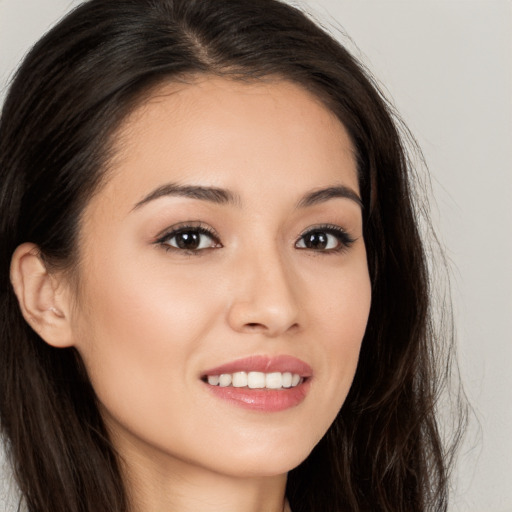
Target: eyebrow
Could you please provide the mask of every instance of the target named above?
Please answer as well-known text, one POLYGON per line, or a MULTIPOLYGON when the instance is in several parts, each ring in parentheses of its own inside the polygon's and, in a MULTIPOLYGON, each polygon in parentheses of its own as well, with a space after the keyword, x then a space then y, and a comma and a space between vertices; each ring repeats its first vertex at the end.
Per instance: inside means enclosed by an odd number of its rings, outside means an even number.
MULTIPOLYGON (((241 206, 241 200, 238 195, 228 190, 221 188, 207 186, 191 185, 181 185, 174 183, 169 183, 157 188, 148 194, 134 206, 133 211, 150 202, 159 198, 167 196, 184 197, 210 202, 222 205, 231 204, 237 206, 241 206)), ((349 187, 342 185, 338 185, 312 191, 303 196, 296 205, 296 208, 304 208, 323 203, 336 198, 342 198, 349 199, 355 202, 363 209, 363 204, 361 199, 357 193, 349 187)))
POLYGON ((298 202, 297 207, 302 208, 308 207, 325 202, 332 199, 341 198, 349 199, 357 203, 363 209, 363 204, 361 199, 355 191, 349 187, 342 185, 338 185, 313 191, 307 194, 298 202))
POLYGON ((134 206, 133 211, 152 201, 165 196, 171 196, 184 197, 206 201, 218 204, 232 204, 236 205, 240 204, 240 200, 239 196, 225 189, 215 187, 191 185, 182 185, 171 183, 157 188, 146 196, 134 206))

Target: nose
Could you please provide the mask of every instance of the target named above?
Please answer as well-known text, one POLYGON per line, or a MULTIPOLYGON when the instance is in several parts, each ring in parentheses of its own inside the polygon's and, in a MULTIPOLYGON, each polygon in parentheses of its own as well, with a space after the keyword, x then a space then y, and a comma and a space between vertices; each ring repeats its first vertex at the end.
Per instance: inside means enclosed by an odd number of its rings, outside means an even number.
POLYGON ((232 329, 238 332, 249 333, 259 333, 269 337, 277 337, 285 333, 299 329, 299 306, 296 287, 294 285, 293 272, 288 268, 277 254, 264 254, 260 252, 256 257, 251 257, 247 261, 239 262, 234 269, 234 285, 235 293, 228 311, 228 322, 232 329))

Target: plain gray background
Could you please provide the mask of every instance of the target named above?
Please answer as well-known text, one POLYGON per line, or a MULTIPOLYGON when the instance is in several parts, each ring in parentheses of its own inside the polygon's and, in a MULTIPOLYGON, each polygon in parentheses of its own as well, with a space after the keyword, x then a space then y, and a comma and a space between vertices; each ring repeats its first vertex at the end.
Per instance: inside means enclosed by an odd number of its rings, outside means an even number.
MULTIPOLYGON (((421 145, 432 175, 435 200, 434 219, 450 260, 459 345, 459 355, 463 381, 479 422, 473 421, 457 467, 454 480, 455 490, 449 512, 512 512, 512 208, 510 204, 512 196, 512 0, 301 0, 301 4, 347 45, 376 75, 421 145)), ((12 72, 28 48, 62 15, 79 1, 59 0, 0 0, 0 102, 12 72)))

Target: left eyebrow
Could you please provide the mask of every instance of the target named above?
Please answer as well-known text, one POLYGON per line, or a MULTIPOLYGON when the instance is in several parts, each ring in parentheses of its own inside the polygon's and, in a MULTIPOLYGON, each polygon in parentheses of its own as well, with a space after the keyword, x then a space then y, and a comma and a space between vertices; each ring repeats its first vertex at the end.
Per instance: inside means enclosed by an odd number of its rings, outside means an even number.
POLYGON ((141 200, 133 207, 132 211, 137 209, 146 204, 159 198, 166 196, 171 196, 186 197, 211 202, 217 204, 239 204, 240 201, 238 196, 227 190, 221 188, 190 185, 182 185, 170 183, 157 188, 151 192, 141 200))
POLYGON ((305 195, 297 204, 297 208, 303 208, 308 207, 328 201, 337 198, 344 198, 349 199, 357 203, 363 209, 363 204, 361 199, 355 191, 349 187, 343 185, 339 185, 313 191, 305 195))

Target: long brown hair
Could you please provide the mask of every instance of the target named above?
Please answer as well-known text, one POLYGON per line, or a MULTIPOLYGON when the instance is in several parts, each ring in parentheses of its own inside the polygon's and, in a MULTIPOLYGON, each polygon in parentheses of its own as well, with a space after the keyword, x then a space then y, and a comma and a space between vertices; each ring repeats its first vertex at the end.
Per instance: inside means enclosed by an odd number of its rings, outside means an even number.
POLYGON ((298 10, 275 0, 91 0, 78 7, 38 42, 21 65, 9 90, 0 121, 0 407, 2 433, 22 495, 29 512, 127 512, 128 505, 116 455, 98 410, 95 396, 80 358, 74 349, 55 349, 45 344, 23 319, 9 280, 10 258, 18 244, 29 241, 37 244, 48 267, 73 268, 81 211, 106 171, 112 135, 123 119, 155 84, 206 72, 238 80, 257 80, 272 76, 292 81, 314 93, 346 126, 357 153, 360 187, 364 205, 364 231, 372 288, 372 305, 356 374, 349 396, 328 432, 306 460, 288 475, 287 494, 294 512, 381 511, 446 511, 449 461, 453 445, 443 445, 436 418, 436 404, 449 361, 436 358, 435 347, 443 343, 449 356, 452 336, 449 328, 444 338, 436 337, 431 315, 431 283, 410 184, 412 171, 394 114, 367 73, 345 49, 298 10))

